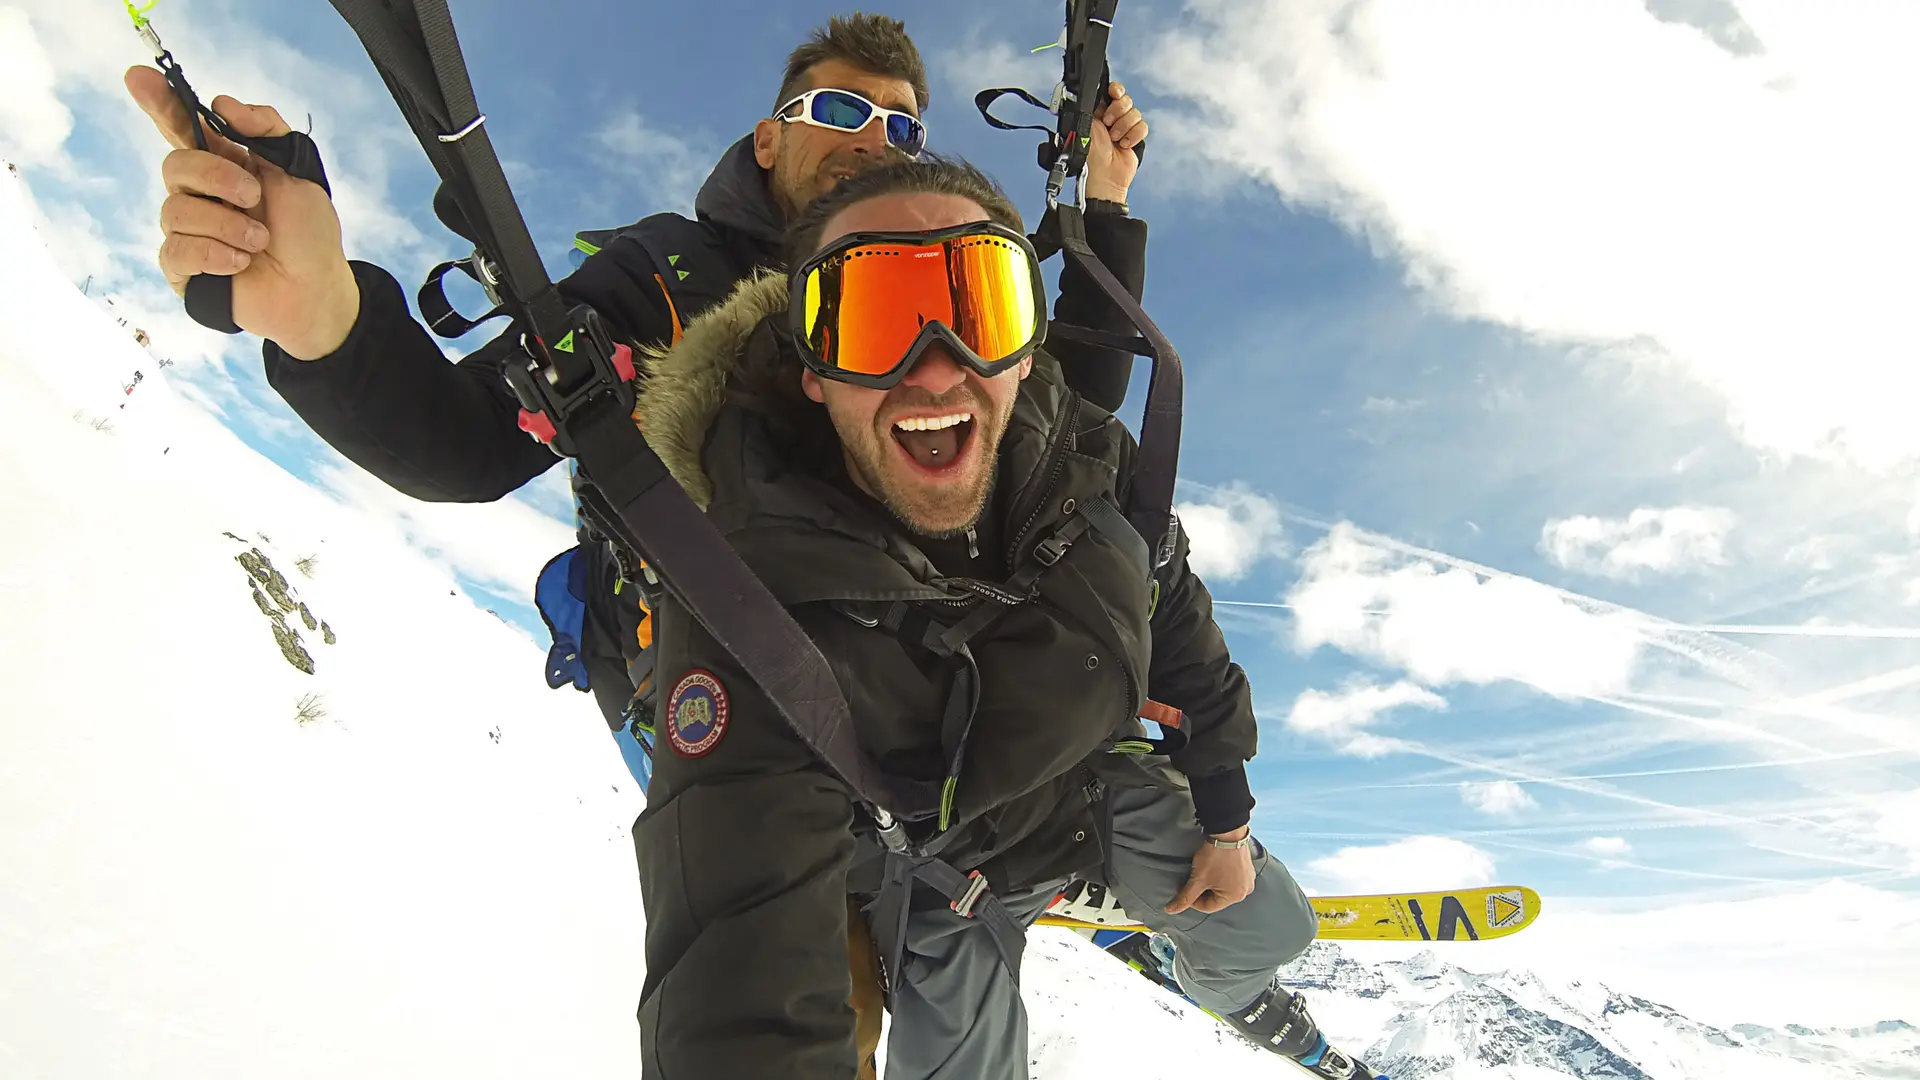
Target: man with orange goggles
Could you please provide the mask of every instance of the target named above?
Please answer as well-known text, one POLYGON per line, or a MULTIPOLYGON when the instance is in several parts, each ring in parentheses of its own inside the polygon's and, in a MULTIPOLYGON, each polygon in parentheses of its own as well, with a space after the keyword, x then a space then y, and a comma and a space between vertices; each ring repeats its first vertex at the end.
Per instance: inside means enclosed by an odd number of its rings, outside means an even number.
POLYGON ((757 276, 652 359, 635 415, 665 465, 820 649, 849 705, 853 740, 881 773, 860 783, 929 797, 899 801, 899 817, 869 812, 705 626, 667 592, 656 609, 657 753, 647 809, 634 828, 645 904, 648 969, 640 1010, 645 1076, 852 1078, 855 1021, 846 1004, 849 929, 867 931, 878 953, 891 1020, 886 1075, 892 1080, 1026 1080, 1029 1058, 1018 980, 1025 928, 1074 880, 1098 881, 1134 916, 1176 942, 1175 974, 1184 992, 1259 1044, 1333 1080, 1369 1080, 1375 1074, 1327 1045, 1300 998, 1277 984, 1274 972, 1314 940, 1317 919, 1285 867, 1251 837, 1246 762, 1255 754, 1256 726, 1247 679, 1231 658, 1177 529, 1171 560, 1159 565, 1122 513, 1139 451, 1123 424, 1070 388, 1047 347, 1043 279, 1017 209, 973 168, 934 159, 852 177, 806 208, 788 235, 789 276, 757 276), (1161 740, 1144 740, 1143 713, 1162 724, 1161 740))

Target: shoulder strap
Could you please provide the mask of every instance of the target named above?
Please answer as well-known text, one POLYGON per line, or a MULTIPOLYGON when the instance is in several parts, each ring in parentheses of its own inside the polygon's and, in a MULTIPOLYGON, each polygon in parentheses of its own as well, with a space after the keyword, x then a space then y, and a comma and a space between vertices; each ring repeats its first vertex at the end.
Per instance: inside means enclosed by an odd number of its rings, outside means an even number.
POLYGON ((502 303, 526 326, 524 363, 509 363, 504 372, 523 405, 521 426, 563 455, 576 456, 593 483, 582 490, 582 510, 608 537, 641 553, 668 589, 734 658, 787 721, 872 816, 889 850, 909 850, 905 826, 896 818, 938 815, 939 787, 886 774, 856 741, 847 701, 815 644, 682 489, 630 419, 634 402, 631 356, 613 344, 595 312, 583 306, 568 309, 547 276, 485 132, 445 0, 331 0, 362 41, 420 142, 464 212, 477 246, 497 269, 502 303))
POLYGON ((1154 553, 1154 569, 1171 560, 1176 541, 1172 505, 1178 462, 1183 402, 1183 376, 1180 358, 1169 340, 1088 245, 1081 206, 1060 200, 1067 177, 1075 179, 1077 197, 1090 143, 1088 135, 1095 113, 1106 104, 1111 74, 1106 54, 1119 0, 1065 0, 1066 24, 1060 41, 1063 57, 1062 77, 1050 103, 1042 103, 1030 93, 1012 88, 985 90, 975 97, 976 106, 989 124, 1005 130, 1048 129, 1034 125, 1011 125, 992 116, 988 107, 1009 92, 1056 114, 1050 139, 1040 145, 1040 165, 1048 170, 1046 189, 1048 210, 1031 238, 1043 261, 1057 252, 1081 266, 1131 322, 1140 336, 1130 337, 1056 323, 1050 324, 1048 334, 1124 350, 1153 359, 1152 376, 1139 439, 1139 455, 1125 509, 1126 517, 1154 553))

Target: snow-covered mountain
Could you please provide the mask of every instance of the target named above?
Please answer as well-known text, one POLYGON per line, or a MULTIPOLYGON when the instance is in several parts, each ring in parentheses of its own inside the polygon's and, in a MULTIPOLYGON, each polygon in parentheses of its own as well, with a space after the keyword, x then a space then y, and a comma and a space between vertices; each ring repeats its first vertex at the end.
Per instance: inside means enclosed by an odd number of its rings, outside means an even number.
MULTIPOLYGON (((1555 982, 1526 971, 1476 975, 1427 951, 1410 960, 1367 965, 1332 943, 1318 943, 1282 974, 1288 985, 1307 994, 1312 1010, 1334 1041, 1397 1080, 1548 1080, 1559 1076, 1615 1080, 1837 1080, 1848 1077, 1920 1079, 1920 1030, 1897 1020, 1862 1029, 1771 1029, 1744 1024, 1728 1031, 1695 1021, 1667 1007, 1593 982, 1555 982)), ((1104 984, 1110 959, 1082 942, 1049 936, 1038 939, 1028 953, 1048 968, 1082 970, 1087 987, 1104 984)), ((1201 1045, 1233 1042, 1233 1035, 1179 998, 1136 979, 1158 997, 1158 1005, 1181 1022, 1212 1027, 1179 1036, 1201 1045)), ((1470 961, 1470 946, 1462 946, 1459 959, 1470 961)), ((1056 972, 1048 981, 1069 980, 1056 972)))
MULTIPOLYGON (((0 1079, 409 1077, 614 1079, 639 1075, 634 1010, 643 973, 639 898, 628 829, 642 802, 586 696, 545 688, 543 647, 462 595, 453 576, 385 522, 302 483, 242 444, 164 370, 127 324, 64 279, 41 244, 20 182, 0 177, 0 659, 0 1079)), ((1319 944, 1286 972, 1337 1043, 1404 1080, 1438 1078, 1920 1078, 1920 1031, 1895 1021, 1863 1030, 1713 1028, 1598 983, 1553 983, 1524 972, 1472 975, 1434 953, 1383 965, 1319 944)), ((1222 1080, 1303 1075, 1064 930, 1035 931, 1022 987, 1031 1014, 1033 1075, 1044 1080, 1222 1080)), ((1471 944, 1443 954, 1470 963, 1471 944)))
POLYGON ((1692 1077, 1800 1078, 1857 1076, 1920 1078, 1920 1031, 1896 1021, 1863 1031, 1810 1031, 1786 1037, 1763 1028, 1744 1026, 1728 1032, 1692 1019, 1669 1007, 1593 982, 1556 982, 1525 971, 1476 976, 1425 953, 1413 961, 1382 964, 1376 970, 1396 987, 1382 996, 1397 1006, 1384 1035, 1361 1053, 1400 1080, 1537 1073, 1658 1080, 1692 1077))

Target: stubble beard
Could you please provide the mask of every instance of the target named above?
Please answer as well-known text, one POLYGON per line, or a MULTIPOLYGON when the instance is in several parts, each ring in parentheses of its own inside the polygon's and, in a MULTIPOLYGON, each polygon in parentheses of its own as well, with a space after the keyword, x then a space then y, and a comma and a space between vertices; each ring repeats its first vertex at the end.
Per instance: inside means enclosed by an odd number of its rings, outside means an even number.
MULTIPOLYGON (((998 446, 1011 417, 1012 402, 1007 403, 1005 413, 989 413, 992 404, 982 395, 975 395, 967 404, 976 419, 970 442, 980 446, 976 465, 958 466, 976 470, 964 485, 929 485, 916 480, 899 464, 890 423, 843 424, 838 416, 833 417, 850 468, 890 513, 916 535, 938 540, 961 535, 978 522, 993 492, 998 469, 998 446)), ((966 455, 974 454, 970 444, 966 455)))

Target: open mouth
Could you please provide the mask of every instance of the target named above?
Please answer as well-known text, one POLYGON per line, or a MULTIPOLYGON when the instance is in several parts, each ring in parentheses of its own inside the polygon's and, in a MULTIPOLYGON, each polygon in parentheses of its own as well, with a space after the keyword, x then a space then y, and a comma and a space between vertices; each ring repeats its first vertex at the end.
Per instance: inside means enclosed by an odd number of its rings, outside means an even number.
POLYGON ((891 428, 894 441, 899 445, 908 459, 923 472, 937 474, 947 471, 961 460, 969 446, 976 425, 971 412, 957 412, 938 416, 909 417, 895 421, 891 428))

